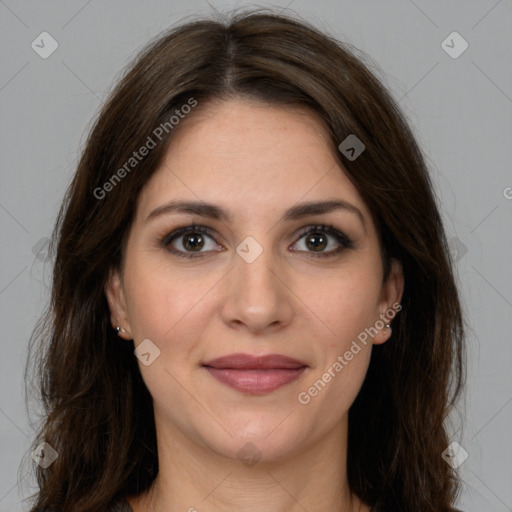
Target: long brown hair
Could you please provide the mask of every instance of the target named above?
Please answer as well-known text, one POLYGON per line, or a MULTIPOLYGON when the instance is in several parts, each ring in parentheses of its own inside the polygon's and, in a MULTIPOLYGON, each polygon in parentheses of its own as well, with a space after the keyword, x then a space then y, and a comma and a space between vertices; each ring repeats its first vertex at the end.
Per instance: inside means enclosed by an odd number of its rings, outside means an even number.
POLYGON ((459 491, 458 477, 441 455, 449 443, 446 428, 447 418, 461 392, 464 379, 463 348, 464 322, 443 227, 423 155, 396 103, 351 46, 322 33, 299 18, 259 10, 232 14, 228 20, 192 20, 159 36, 140 53, 110 95, 93 126, 56 221, 50 252, 55 257, 50 305, 32 335, 25 376, 36 376, 44 411, 33 449, 45 440, 59 455, 47 469, 34 464, 39 491, 34 499, 33 512, 53 507, 64 512, 100 512, 121 498, 141 493, 151 485, 158 471, 158 463, 152 399, 142 379, 133 350, 133 342, 121 342, 112 328, 104 288, 111 268, 119 268, 139 193, 158 165, 175 130, 169 128, 170 116, 193 98, 199 108, 207 108, 208 102, 240 97, 286 107, 302 106, 323 120, 341 164, 371 210, 377 226, 387 270, 392 257, 402 262, 405 281, 401 311, 395 319, 391 341, 374 347, 367 377, 349 413, 348 479, 352 491, 366 503, 394 511, 441 512, 449 510, 459 491), (168 129, 150 152, 128 171, 126 163, 166 121, 168 129), (351 133, 363 142, 366 150, 355 160, 346 159, 336 147, 351 133), (125 166, 121 179, 113 181, 113 175, 125 166))

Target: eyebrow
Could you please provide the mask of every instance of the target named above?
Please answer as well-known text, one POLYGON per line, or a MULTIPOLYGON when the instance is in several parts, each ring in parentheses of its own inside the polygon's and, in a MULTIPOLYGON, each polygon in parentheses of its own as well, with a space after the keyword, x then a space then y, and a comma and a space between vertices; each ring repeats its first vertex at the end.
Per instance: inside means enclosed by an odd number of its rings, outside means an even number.
MULTIPOLYGON (((154 209, 146 218, 146 222, 159 216, 174 213, 188 213, 223 221, 228 222, 232 220, 233 216, 230 212, 217 205, 200 201, 190 201, 172 200, 154 209)), ((343 210, 356 215, 360 219, 366 231, 365 219, 360 210, 352 204, 344 200, 334 199, 321 201, 300 203, 285 211, 279 222, 296 220, 307 216, 324 214, 339 210, 343 210)))

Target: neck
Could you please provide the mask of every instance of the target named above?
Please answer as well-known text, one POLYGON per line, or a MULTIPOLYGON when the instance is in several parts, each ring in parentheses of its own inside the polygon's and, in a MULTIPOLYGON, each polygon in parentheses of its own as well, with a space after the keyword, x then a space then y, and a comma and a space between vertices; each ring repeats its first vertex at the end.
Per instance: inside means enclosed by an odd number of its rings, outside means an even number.
POLYGON ((138 496, 128 499, 133 512, 165 512, 184 511, 193 512, 222 511, 275 512, 312 512, 330 510, 342 512, 367 512, 371 509, 350 493, 346 469, 347 418, 321 440, 311 440, 308 446, 300 451, 275 460, 267 460, 263 454, 257 455, 251 463, 222 456, 212 450, 193 442, 178 431, 168 432, 158 427, 161 422, 157 422, 157 440, 159 463, 159 472, 150 489, 138 496))

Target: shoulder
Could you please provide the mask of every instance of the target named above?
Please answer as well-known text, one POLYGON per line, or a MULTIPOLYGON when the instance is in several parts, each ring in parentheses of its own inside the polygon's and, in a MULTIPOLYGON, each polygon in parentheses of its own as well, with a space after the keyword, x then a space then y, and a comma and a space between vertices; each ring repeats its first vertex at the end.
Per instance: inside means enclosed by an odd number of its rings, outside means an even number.
MULTIPOLYGON (((381 508, 377 505, 376 505, 372 508, 371 508, 370 512, 386 512, 385 510, 381 508)), ((453 508, 452 511, 453 512, 465 512, 461 510, 453 508)))
MULTIPOLYGON (((122 501, 117 502, 109 507, 106 511, 107 512, 133 512, 133 511, 127 501, 123 500, 120 500, 122 501)), ((48 507, 41 511, 44 512, 58 512, 58 510, 52 507, 48 508, 48 507)))

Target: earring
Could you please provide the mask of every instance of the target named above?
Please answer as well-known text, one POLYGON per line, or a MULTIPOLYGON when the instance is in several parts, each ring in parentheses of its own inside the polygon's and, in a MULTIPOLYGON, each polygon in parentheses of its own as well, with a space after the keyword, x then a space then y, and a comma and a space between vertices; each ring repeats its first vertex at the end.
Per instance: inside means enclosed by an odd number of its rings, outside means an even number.
POLYGON ((389 324, 385 324, 385 327, 391 330, 391 325, 389 324))
POLYGON ((124 334, 126 332, 124 328, 122 328, 119 326, 118 325, 115 329, 117 335, 118 333, 118 336, 121 330, 124 334))

